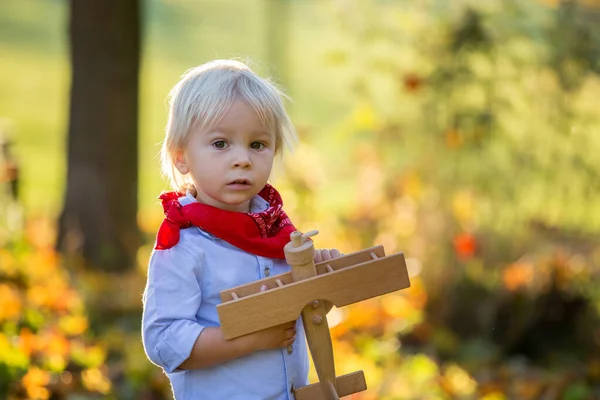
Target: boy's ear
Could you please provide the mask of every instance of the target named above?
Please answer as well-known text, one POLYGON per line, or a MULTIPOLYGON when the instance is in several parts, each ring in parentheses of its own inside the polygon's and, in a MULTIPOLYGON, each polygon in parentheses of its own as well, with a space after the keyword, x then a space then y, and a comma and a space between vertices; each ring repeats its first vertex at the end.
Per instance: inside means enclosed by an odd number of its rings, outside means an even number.
POLYGON ((185 174, 189 173, 189 168, 187 165, 186 159, 183 150, 178 150, 173 153, 173 157, 175 166, 180 173, 185 175, 185 174))

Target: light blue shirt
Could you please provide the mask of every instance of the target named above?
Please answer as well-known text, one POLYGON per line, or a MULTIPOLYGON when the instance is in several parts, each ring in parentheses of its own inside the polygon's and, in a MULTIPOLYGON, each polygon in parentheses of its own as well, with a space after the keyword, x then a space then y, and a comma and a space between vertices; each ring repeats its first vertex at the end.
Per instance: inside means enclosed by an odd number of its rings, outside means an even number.
MULTIPOLYGON (((148 279, 143 298, 144 307, 142 325, 143 346, 149 359, 164 370, 169 377, 176 400, 293 400, 293 388, 306 386, 309 366, 304 330, 300 318, 296 324, 297 332, 295 342, 290 348, 262 351, 208 368, 196 370, 178 370, 178 366, 190 356, 194 343, 205 327, 214 327, 220 325, 216 307, 220 302, 220 291, 270 276, 287 272, 291 269, 285 260, 265 258, 248 253, 196 227, 181 230, 179 243, 170 249, 153 251, 149 262, 148 279)), ((251 200, 251 212, 265 211, 269 204, 258 195, 251 200)), ((179 199, 182 206, 197 201, 189 194, 179 199)))

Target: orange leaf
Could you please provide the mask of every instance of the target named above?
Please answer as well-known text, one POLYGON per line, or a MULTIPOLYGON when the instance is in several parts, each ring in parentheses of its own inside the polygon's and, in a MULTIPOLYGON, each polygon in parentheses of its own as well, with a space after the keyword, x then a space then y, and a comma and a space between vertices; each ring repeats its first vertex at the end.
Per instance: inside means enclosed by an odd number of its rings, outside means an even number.
POLYGON ((461 146, 463 140, 461 135, 459 131, 455 129, 451 129, 445 132, 445 139, 447 147, 450 148, 457 148, 461 146))
POLYGON ((468 233, 464 233, 457 235, 454 239, 454 244, 455 252, 458 258, 463 260, 472 258, 474 256, 476 249, 476 240, 474 236, 468 233))
POLYGON ((4 320, 15 319, 20 317, 22 308, 22 302, 18 290, 11 285, 5 284, 0 284, 0 322, 4 320))
POLYGON ((20 332, 18 346, 20 350, 27 355, 30 356, 32 352, 37 350, 38 343, 37 336, 31 332, 28 328, 23 328, 20 332))
POLYGON ((46 371, 32 365, 21 380, 22 383, 25 388, 45 386, 50 382, 50 374, 46 371))
POLYGON ((409 73, 404 76, 403 81, 405 90, 411 93, 416 93, 421 87, 423 83, 423 79, 421 77, 414 73, 409 73))
POLYGON ((511 265, 506 268, 503 273, 503 282, 506 288, 511 291, 514 291, 530 283, 533 278, 533 273, 531 265, 525 263, 519 262, 511 265))

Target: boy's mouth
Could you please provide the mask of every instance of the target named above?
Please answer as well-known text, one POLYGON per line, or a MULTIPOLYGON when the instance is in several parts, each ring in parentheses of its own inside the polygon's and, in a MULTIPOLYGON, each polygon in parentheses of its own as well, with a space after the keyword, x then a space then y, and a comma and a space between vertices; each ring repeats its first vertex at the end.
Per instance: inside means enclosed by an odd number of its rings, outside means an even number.
POLYGON ((249 180, 245 179, 237 179, 233 181, 232 181, 227 184, 227 186, 238 187, 250 186, 251 184, 251 182, 249 180))

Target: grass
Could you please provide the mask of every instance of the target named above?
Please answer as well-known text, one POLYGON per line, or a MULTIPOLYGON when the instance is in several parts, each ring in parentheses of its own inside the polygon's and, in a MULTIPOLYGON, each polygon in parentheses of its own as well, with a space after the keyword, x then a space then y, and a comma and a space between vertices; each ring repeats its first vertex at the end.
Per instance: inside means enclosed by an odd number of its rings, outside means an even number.
MULTIPOLYGON (((29 214, 55 215, 60 211, 65 185, 66 161, 66 137, 69 99, 68 12, 66 1, 31 0, 26 2, 1 2, 0 7, 0 53, 4 56, 0 66, 0 117, 10 125, 15 144, 15 151, 22 169, 22 201, 29 214)), ((157 154, 167 116, 165 98, 169 90, 186 69, 212 59, 234 57, 251 60, 259 74, 278 76, 268 58, 269 32, 266 28, 268 1, 259 0, 235 1, 180 1, 151 0, 144 2, 144 40, 141 79, 139 194, 141 211, 153 206, 157 195, 166 186, 159 176, 157 154)), ((331 23, 331 14, 325 5, 314 2, 290 2, 290 22, 280 21, 281 29, 287 29, 289 40, 281 57, 286 64, 284 87, 294 100, 289 110, 298 127, 327 126, 340 119, 351 107, 351 97, 344 95, 350 73, 328 65, 328 52, 344 45, 344 38, 331 23)), ((317 137, 321 129, 312 129, 312 137, 317 137)))

